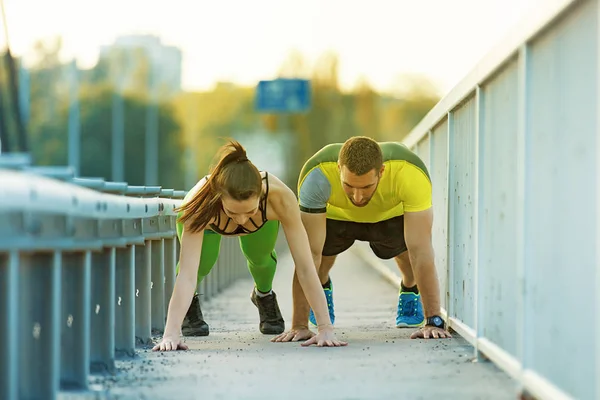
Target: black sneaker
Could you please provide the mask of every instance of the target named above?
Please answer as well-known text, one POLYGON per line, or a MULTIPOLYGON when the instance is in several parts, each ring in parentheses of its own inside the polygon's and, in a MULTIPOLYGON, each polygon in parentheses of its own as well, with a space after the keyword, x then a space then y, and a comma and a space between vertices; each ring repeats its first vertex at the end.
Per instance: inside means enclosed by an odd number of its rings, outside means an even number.
POLYGON ((275 292, 271 291, 269 295, 261 297, 256 295, 256 290, 253 290, 251 296, 252 303, 258 308, 260 319, 259 329, 262 334, 279 334, 284 332, 285 328, 285 323, 279 308, 275 292))
POLYGON ((184 319, 182 326, 182 334, 185 336, 209 336, 209 326, 204 320, 200 306, 200 302, 197 293, 193 298, 190 306, 184 319))

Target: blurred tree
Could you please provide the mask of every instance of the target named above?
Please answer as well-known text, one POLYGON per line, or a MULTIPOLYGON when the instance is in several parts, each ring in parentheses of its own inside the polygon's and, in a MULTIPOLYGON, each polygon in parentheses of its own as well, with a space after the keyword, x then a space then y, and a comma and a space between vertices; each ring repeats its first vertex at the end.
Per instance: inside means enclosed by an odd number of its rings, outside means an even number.
POLYGON ((311 74, 310 68, 305 58, 300 51, 294 49, 289 53, 287 57, 282 64, 278 72, 278 76, 284 78, 309 78, 311 74))
MULTIPOLYGON (((148 63, 141 52, 129 53, 115 50, 109 57, 101 58, 96 66, 90 70, 82 72, 79 96, 81 131, 81 175, 101 177, 110 179, 112 172, 112 110, 113 92, 122 74, 132 65, 136 67, 135 78, 124 88, 125 144, 125 179, 129 184, 144 185, 146 118, 148 103, 148 63)), ((57 39, 49 42, 38 42, 35 47, 35 64, 30 69, 31 95, 31 118, 30 122, 32 153, 38 165, 65 165, 67 161, 67 139, 69 67, 60 63, 61 40, 57 39)), ((172 104, 163 101, 158 107, 159 155, 159 181, 162 186, 180 189, 184 188, 183 152, 185 148, 172 104)))
MULTIPOLYGON (((47 124, 56 114, 62 103, 67 101, 68 89, 65 77, 65 72, 66 68, 61 63, 59 58, 62 47, 62 40, 59 36, 45 41, 37 41, 34 46, 34 58, 35 62, 33 66, 30 70, 30 89, 31 103, 30 107, 31 117, 31 137, 32 149, 36 141, 36 134, 40 134, 39 129, 40 124, 47 124)), ((66 124, 64 127, 66 131, 66 124)))
POLYGON ((183 136, 183 142, 186 148, 190 150, 195 161, 196 169, 193 175, 202 176, 208 172, 218 148, 224 143, 222 139, 232 137, 237 133, 250 132, 260 127, 260 120, 254 112, 254 105, 253 100, 254 88, 243 88, 227 83, 218 83, 212 91, 203 93, 184 93, 176 97, 173 102, 176 118, 182 128, 183 136))
POLYGON ((62 40, 59 36, 42 41, 37 41, 34 45, 34 64, 29 68, 30 80, 30 112, 29 127, 30 149, 35 164, 48 165, 56 164, 55 159, 66 160, 66 144, 67 119, 62 117, 61 110, 65 110, 68 106, 68 84, 67 75, 68 67, 61 64, 59 56, 62 49, 62 40))
MULTIPOLYGON (((81 175, 109 179, 112 174, 112 137, 111 133, 112 99, 112 89, 106 85, 83 86, 80 97, 81 123, 81 175)), ((182 156, 184 147, 179 135, 179 126, 170 105, 162 103, 159 108, 159 181, 163 187, 180 189, 184 187, 182 156)), ((144 185, 145 145, 145 116, 147 103, 141 98, 126 96, 124 100, 125 116, 125 181, 132 185, 144 185)), ((67 161, 67 132, 64 128, 68 117, 68 108, 64 104, 55 118, 39 127, 36 159, 40 165, 65 165, 67 161)))
MULTIPOLYGON (((346 135, 341 128, 345 126, 346 111, 351 102, 345 101, 344 96, 339 90, 338 75, 339 62, 336 54, 332 52, 327 52, 318 59, 315 67, 312 72, 311 81, 311 108, 307 113, 288 117, 289 122, 288 127, 294 134, 297 143, 289 152, 289 172, 286 183, 295 190, 299 171, 308 158, 317 150, 327 144, 340 139, 346 135)), ((298 63, 299 68, 304 64, 298 63)), ((299 69, 299 73, 303 72, 299 69)))
MULTIPOLYGON (((303 54, 293 50, 278 70, 279 77, 297 77, 311 79, 311 108, 307 113, 295 115, 271 115, 257 114, 254 109, 255 87, 241 87, 225 82, 217 83, 212 90, 200 93, 183 93, 173 98, 163 100, 159 113, 159 143, 160 148, 159 171, 161 184, 179 188, 186 186, 208 172, 223 138, 234 137, 251 140, 254 132, 272 131, 275 139, 290 143, 286 156, 289 176, 281 177, 295 190, 299 170, 305 161, 324 145, 334 142, 342 142, 351 136, 364 135, 380 140, 400 140, 417 124, 439 99, 434 87, 426 78, 418 75, 400 75, 389 93, 377 93, 363 77, 351 92, 343 92, 339 85, 339 59, 333 51, 324 53, 311 69, 303 54)), ((133 184, 142 184, 144 177, 144 142, 149 83, 151 79, 150 59, 144 50, 124 52, 116 50, 104 55, 93 69, 82 72, 81 100, 82 148, 82 174, 106 177, 111 176, 111 143, 112 93, 122 77, 130 77, 123 87, 126 142, 126 180, 133 184)), ((37 44, 37 63, 31 70, 32 105, 31 110, 31 141, 37 160, 45 164, 62 164, 66 161, 67 103, 68 88, 65 69, 59 62, 60 40, 37 44)))
POLYGON ((421 120, 433 107, 440 99, 437 89, 429 79, 419 74, 404 74, 397 77, 394 83, 391 91, 391 95, 384 97, 385 103, 380 120, 381 122, 381 136, 382 140, 392 140, 401 141, 421 120))
POLYGON ((380 95, 373 90, 365 78, 364 77, 360 79, 354 92, 356 103, 354 115, 358 130, 361 135, 379 139, 380 133, 380 125, 379 110, 380 95))
MULTIPOLYGON (((8 151, 7 150, 14 151, 18 148, 16 133, 16 125, 13 114, 11 97, 10 96, 10 85, 8 72, 5 63, 0 62, 0 151, 8 151)), ((4 60, 6 56, 6 53, 0 53, 0 60, 4 60)))

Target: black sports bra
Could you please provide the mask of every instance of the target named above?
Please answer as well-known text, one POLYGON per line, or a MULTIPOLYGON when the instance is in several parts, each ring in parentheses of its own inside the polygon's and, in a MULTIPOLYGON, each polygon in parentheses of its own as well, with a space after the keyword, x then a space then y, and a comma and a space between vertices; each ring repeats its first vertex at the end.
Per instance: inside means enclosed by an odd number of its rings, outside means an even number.
POLYGON ((267 200, 269 189, 268 174, 265 170, 265 176, 264 178, 266 186, 266 190, 264 194, 259 203, 259 210, 261 213, 262 219, 262 223, 259 227, 251 217, 249 220, 256 229, 252 231, 249 230, 243 226, 239 225, 234 231, 230 232, 226 232, 227 227, 232 220, 229 216, 223 228, 218 228, 221 224, 221 211, 217 216, 215 223, 210 224, 210 229, 216 233, 227 236, 234 235, 244 234, 248 234, 253 233, 259 230, 267 221, 266 212, 267 214, 267 200))

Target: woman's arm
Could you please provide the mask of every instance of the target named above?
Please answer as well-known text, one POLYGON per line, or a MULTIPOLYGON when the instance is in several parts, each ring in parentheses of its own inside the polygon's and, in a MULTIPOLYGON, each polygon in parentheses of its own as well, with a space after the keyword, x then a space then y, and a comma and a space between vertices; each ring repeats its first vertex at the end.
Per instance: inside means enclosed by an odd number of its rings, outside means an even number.
POLYGON ((296 197, 292 191, 287 187, 278 194, 281 198, 274 202, 274 207, 283 227, 295 266, 297 276, 307 300, 314 312, 317 323, 319 334, 308 341, 304 345, 316 344, 320 346, 326 345, 333 346, 346 345, 346 343, 337 340, 333 335, 333 326, 330 321, 326 298, 313 260, 306 231, 302 223, 296 197))
POLYGON ((172 295, 169 304, 165 330, 161 343, 155 346, 153 350, 158 350, 165 351, 181 349, 187 349, 186 345, 180 343, 180 335, 182 323, 189 307, 197 285, 197 274, 199 266, 204 231, 192 233, 184 229, 181 239, 181 245, 179 267, 179 273, 176 278, 172 295))

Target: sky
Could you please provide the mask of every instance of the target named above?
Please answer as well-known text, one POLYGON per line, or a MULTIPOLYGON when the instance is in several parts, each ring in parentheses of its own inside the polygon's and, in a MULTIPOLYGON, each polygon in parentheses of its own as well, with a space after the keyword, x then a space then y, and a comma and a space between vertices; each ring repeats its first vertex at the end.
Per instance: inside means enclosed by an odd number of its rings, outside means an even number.
MULTIPOLYGON (((16 55, 28 57, 35 40, 61 35, 64 43, 63 60, 77 58, 79 65, 88 68, 95 64, 100 46, 112 43, 117 36, 129 34, 156 34, 165 44, 179 46, 183 50, 182 83, 185 90, 207 90, 220 80, 253 86, 259 80, 273 78, 292 49, 301 52, 311 64, 327 50, 338 54, 340 62, 340 82, 343 88, 351 89, 362 76, 377 90, 388 91, 392 89, 399 75, 409 73, 425 75, 436 84, 442 95, 458 83, 493 46, 506 35, 515 24, 543 0, 211 0, 4 0, 7 17, 11 49, 16 55)), ((0 46, 6 41, 0 31, 0 46)))

